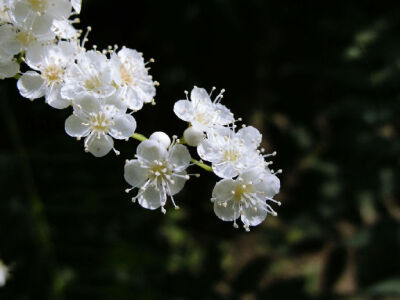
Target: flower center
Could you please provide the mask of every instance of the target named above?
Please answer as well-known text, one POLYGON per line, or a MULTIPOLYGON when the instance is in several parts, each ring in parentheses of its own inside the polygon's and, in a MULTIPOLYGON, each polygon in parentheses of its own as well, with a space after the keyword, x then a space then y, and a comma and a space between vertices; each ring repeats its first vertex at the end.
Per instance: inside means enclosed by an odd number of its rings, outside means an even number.
POLYGON ((132 75, 133 72, 131 72, 123 65, 120 66, 120 71, 122 82, 127 85, 134 85, 135 87, 136 83, 135 79, 132 75))
POLYGON ((224 151, 224 159, 225 161, 234 162, 238 160, 241 156, 241 153, 235 149, 228 149, 224 151))
POLYGON ((33 10, 37 12, 42 13, 44 12, 47 6, 47 0, 28 0, 29 4, 31 5, 32 9, 33 10))
POLYGON ((107 119, 104 113, 101 112, 96 114, 91 115, 89 121, 91 129, 96 132, 102 133, 106 132, 111 124, 111 120, 107 119))
POLYGON ((36 39, 30 32, 26 31, 21 31, 16 34, 16 38, 26 47, 28 47, 31 43, 35 41, 36 39))
POLYGON ((86 80, 84 84, 84 85, 88 90, 92 90, 92 91, 97 89, 102 86, 99 78, 98 76, 92 76, 92 77, 86 80))
POLYGON ((245 196, 247 195, 251 193, 252 193, 252 185, 250 184, 238 184, 235 189, 234 192, 233 196, 233 200, 237 202, 245 201, 245 202, 249 201, 247 197, 245 196))
POLYGON ((50 65, 50 66, 43 70, 42 75, 45 80, 50 84, 52 83, 55 84, 61 84, 63 81, 64 71, 65 73, 64 69, 56 65, 50 65))

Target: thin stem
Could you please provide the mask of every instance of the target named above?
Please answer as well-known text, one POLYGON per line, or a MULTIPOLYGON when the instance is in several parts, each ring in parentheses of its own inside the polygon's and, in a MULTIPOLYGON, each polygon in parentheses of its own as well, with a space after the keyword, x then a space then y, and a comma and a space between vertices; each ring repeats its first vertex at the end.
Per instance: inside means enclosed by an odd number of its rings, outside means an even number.
MULTIPOLYGON (((191 162, 198 166, 199 167, 209 172, 213 172, 212 168, 208 165, 203 163, 202 162, 195 159, 191 158, 191 162)), ((148 138, 143 135, 138 133, 134 133, 131 137, 137 140, 142 142, 143 141, 148 140, 146 139, 148 138)), ((181 138, 180 143, 183 144, 182 142, 183 138, 182 140, 181 138)))

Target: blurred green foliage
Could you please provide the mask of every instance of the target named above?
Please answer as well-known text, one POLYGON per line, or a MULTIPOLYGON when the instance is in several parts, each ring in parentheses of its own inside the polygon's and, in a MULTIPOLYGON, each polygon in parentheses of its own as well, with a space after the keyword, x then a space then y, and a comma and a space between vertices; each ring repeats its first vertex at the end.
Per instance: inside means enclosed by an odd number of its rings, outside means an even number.
POLYGON ((185 190, 176 197, 182 209, 178 211, 168 210, 165 217, 158 211, 148 211, 130 202, 122 175, 124 160, 133 156, 137 142, 116 144, 122 155, 98 159, 84 153, 82 145, 64 134, 63 123, 70 111, 56 111, 38 100, 32 103, 18 96, 13 79, 1 83, 1 120, 0 177, 2 196, 0 202, 0 257, 12 267, 12 277, 5 288, 0 289, 0 299, 326 299, 400 299, 400 206, 399 193, 400 31, 400 3, 369 1, 238 1, 216 0, 194 1, 132 1, 130 9, 126 1, 83 0, 82 28, 92 25, 89 44, 97 44, 99 48, 116 43, 141 50, 148 59, 155 58, 151 73, 161 84, 158 90, 156 107, 146 107, 136 114, 139 132, 147 135, 156 130, 163 130, 171 134, 181 134, 185 125, 173 116, 172 105, 195 85, 210 89, 213 85, 227 90, 224 102, 234 113, 264 132, 264 147, 269 151, 278 150, 275 166, 283 169, 282 190, 278 198, 283 204, 277 218, 270 217, 260 226, 247 233, 219 220, 214 214, 209 199, 216 177, 205 172, 201 178, 189 180, 185 190))

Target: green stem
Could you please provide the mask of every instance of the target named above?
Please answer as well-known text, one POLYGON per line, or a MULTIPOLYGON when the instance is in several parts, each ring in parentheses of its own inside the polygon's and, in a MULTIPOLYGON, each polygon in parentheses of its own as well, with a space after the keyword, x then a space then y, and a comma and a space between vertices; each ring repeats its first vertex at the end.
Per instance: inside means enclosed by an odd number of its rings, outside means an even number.
MULTIPOLYGON (((192 158, 191 157, 191 162, 198 166, 199 167, 209 172, 213 172, 212 168, 210 166, 192 158)), ((148 140, 146 139, 148 138, 143 135, 138 133, 134 133, 131 137, 137 140, 142 142, 143 141, 148 140)), ((180 143, 183 144, 182 141, 184 139, 181 139, 180 143)))
POLYGON ((210 166, 203 163, 199 161, 192 158, 191 157, 191 162, 203 169, 209 172, 212 172, 213 174, 213 171, 211 167, 210 166))

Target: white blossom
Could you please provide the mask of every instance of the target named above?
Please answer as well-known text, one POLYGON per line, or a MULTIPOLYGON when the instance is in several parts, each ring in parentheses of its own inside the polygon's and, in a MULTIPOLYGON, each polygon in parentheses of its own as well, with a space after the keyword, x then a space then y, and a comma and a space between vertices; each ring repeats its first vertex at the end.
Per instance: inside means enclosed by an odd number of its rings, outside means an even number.
POLYGON ((38 37, 53 35, 52 29, 53 21, 56 20, 65 20, 69 18, 72 12, 72 6, 69 0, 14 0, 9 2, 9 11, 8 11, 11 22, 17 27, 29 26, 32 34, 38 37))
MULTIPOLYGON (((140 143, 137 149, 137 159, 127 161, 125 165, 124 174, 125 180, 134 188, 139 188, 138 194, 131 200, 135 202, 137 200, 142 207, 153 210, 161 207, 161 211, 165 214, 165 207, 168 195, 169 196, 175 208, 178 208, 172 196, 181 191, 189 177, 185 170, 189 166, 191 157, 187 148, 183 145, 174 143, 167 149, 157 141, 153 140, 147 140, 140 143)), ((129 192, 131 188, 126 191, 129 192)))
POLYGON ((78 52, 78 45, 74 42, 61 41, 56 45, 42 45, 38 44, 27 50, 26 57, 26 62, 34 71, 29 71, 23 74, 21 78, 18 81, 17 86, 22 96, 31 99, 39 98, 45 95, 45 101, 52 107, 60 109, 68 107, 72 101, 61 96, 61 89, 64 83, 65 74, 67 66, 73 62, 78 52))
POLYGON ((255 226, 263 222, 267 214, 278 215, 270 205, 270 203, 274 203, 280 205, 280 203, 272 198, 279 192, 280 186, 280 182, 277 176, 273 174, 266 168, 253 168, 243 172, 237 179, 223 179, 215 185, 212 195, 212 202, 214 202, 214 211, 218 217, 224 221, 233 221, 236 228, 238 227, 236 221, 240 217, 247 231, 250 226, 255 226))
POLYGON ((73 100, 73 99, 87 95, 97 98, 102 98, 107 97, 115 93, 116 89, 114 85, 109 60, 106 55, 94 50, 90 50, 77 56, 77 61, 69 66, 66 71, 65 78, 65 83, 61 90, 61 95, 65 98, 73 100))
POLYGON ((191 92, 190 99, 182 100, 177 101, 174 106, 174 111, 178 118, 190 123, 195 129, 206 132, 212 127, 226 125, 233 123, 234 121, 233 115, 228 108, 220 103, 221 99, 222 99, 224 90, 223 89, 213 102, 206 90, 202 88, 194 87, 191 92))
POLYGON ((6 286, 5 285, 7 280, 9 276, 9 269, 0 259, 0 287, 6 286))
POLYGON ((148 73, 142 54, 133 49, 129 49, 124 47, 117 53, 112 53, 110 58, 113 72, 113 78, 118 88, 118 93, 122 100, 126 101, 128 108, 136 111, 141 109, 144 103, 148 103, 152 102, 156 92, 155 86, 158 82, 153 82, 152 78, 148 73))
POLYGON ((65 129, 68 135, 79 139, 85 136, 84 145, 85 151, 92 153, 95 157, 102 157, 108 153, 113 149, 116 154, 120 153, 114 149, 114 144, 113 139, 127 139, 132 136, 136 128, 136 121, 131 115, 126 113, 126 106, 123 105, 120 100, 113 95, 107 98, 102 99, 98 99, 92 96, 85 96, 81 98, 77 98, 73 101, 74 113, 65 121, 65 129))
POLYGON ((200 157, 204 160, 212 163, 212 168, 216 175, 222 178, 232 178, 237 176, 244 170, 254 166, 264 167, 264 158, 262 157, 257 149, 261 142, 262 137, 258 130, 253 127, 250 126, 242 128, 237 132, 227 127, 217 127, 208 132, 207 138, 198 146, 197 151, 200 157))

